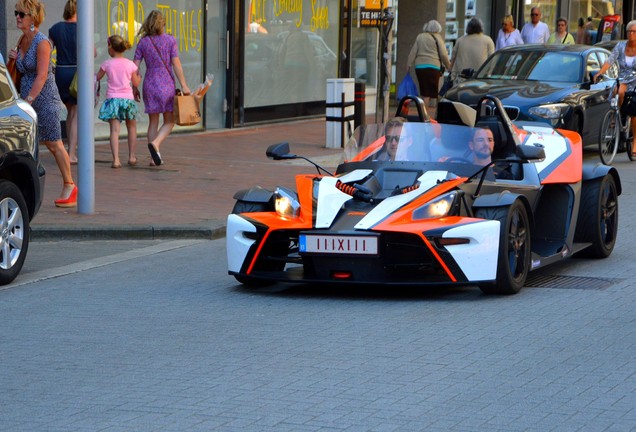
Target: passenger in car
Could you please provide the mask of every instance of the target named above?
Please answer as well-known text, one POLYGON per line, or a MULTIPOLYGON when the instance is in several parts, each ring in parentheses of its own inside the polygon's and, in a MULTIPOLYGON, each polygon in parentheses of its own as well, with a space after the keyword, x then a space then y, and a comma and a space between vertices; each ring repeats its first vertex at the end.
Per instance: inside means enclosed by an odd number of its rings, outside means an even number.
POLYGON ((477 165, 485 166, 491 163, 491 156, 495 145, 493 132, 490 129, 477 127, 474 131, 472 139, 469 143, 469 147, 472 152, 473 163, 477 165))

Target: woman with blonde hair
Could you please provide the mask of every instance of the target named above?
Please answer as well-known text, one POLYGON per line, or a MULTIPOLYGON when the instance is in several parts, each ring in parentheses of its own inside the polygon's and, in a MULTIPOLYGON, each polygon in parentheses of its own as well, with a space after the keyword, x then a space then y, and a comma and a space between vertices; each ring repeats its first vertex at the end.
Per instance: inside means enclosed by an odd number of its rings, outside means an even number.
POLYGON ((423 27, 422 32, 417 37, 410 51, 407 61, 407 74, 410 73, 410 68, 414 65, 415 71, 419 86, 419 91, 427 106, 431 98, 437 100, 439 94, 439 81, 442 74, 442 68, 450 69, 450 63, 444 42, 440 35, 442 28, 439 22, 435 20, 430 20, 423 27))
MULTIPOLYGON (((142 88, 145 111, 149 117, 149 121, 147 134, 149 150, 152 158, 151 165, 160 166, 163 162, 160 152, 160 146, 171 132, 175 124, 174 120, 173 107, 176 84, 174 74, 178 79, 184 94, 190 94, 178 55, 176 39, 171 35, 165 33, 165 21, 163 15, 157 10, 153 10, 148 15, 139 32, 140 38, 134 56, 134 62, 138 68, 143 60, 147 66, 142 88), (160 115, 163 115, 163 124, 159 127, 160 115)), ((137 87, 134 87, 135 99, 139 100, 137 87)))
POLYGON ((22 74, 20 85, 21 98, 32 105, 38 116, 38 133, 40 141, 44 143, 53 156, 62 176, 63 186, 58 199, 54 200, 57 207, 76 207, 78 190, 72 178, 69 156, 63 144, 61 136, 61 126, 59 118, 59 108, 61 101, 52 71, 52 65, 50 61, 52 47, 48 38, 37 29, 45 18, 44 5, 38 0, 18 0, 15 6, 15 13, 17 28, 23 32, 17 48, 10 51, 9 57, 16 59, 17 68, 22 74))
POLYGON ((502 20, 502 28, 499 30, 497 39, 495 49, 498 50, 505 47, 513 45, 524 44, 521 34, 519 30, 515 28, 514 24, 514 20, 512 15, 505 15, 502 20))

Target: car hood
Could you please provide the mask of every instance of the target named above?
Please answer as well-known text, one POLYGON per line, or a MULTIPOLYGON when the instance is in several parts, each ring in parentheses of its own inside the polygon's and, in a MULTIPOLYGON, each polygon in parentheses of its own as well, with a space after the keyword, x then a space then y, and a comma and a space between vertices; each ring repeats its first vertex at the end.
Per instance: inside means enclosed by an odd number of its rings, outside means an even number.
POLYGON ((445 97, 450 100, 454 101, 458 101, 472 106, 476 105, 480 98, 488 94, 496 97, 500 99, 504 105, 512 105, 520 107, 562 101, 570 94, 574 91, 579 89, 579 85, 570 83, 509 80, 478 80, 474 79, 460 83, 449 90, 445 97))

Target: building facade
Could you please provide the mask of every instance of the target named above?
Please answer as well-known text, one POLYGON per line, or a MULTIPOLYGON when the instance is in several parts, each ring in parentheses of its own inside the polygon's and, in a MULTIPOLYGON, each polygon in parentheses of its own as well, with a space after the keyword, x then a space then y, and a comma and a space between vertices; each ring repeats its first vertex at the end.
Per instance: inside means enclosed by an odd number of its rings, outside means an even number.
MULTIPOLYGON (((463 34, 467 22, 473 15, 482 19, 487 34, 496 39, 502 16, 512 14, 519 29, 530 20, 530 7, 541 6, 544 20, 553 31, 558 17, 568 17, 570 32, 576 33, 578 18, 590 18, 595 29, 604 15, 620 15, 619 31, 634 15, 634 0, 546 0, 531 2, 516 0, 182 0, 159 2, 148 0, 94 0, 94 39, 96 47, 95 72, 108 55, 106 41, 111 34, 119 34, 128 39, 134 47, 126 55, 132 59, 140 25, 151 10, 158 9, 166 16, 166 32, 176 36, 180 57, 189 86, 193 89, 209 75, 214 75, 214 82, 204 101, 204 121, 188 130, 230 128, 297 117, 325 115, 326 79, 331 78, 353 78, 366 84, 366 113, 376 112, 385 98, 385 84, 399 81, 405 73, 407 56, 413 41, 425 22, 435 18, 442 24, 447 48, 451 51, 456 39, 463 34), (388 6, 391 13, 381 13, 388 6)), ((15 27, 14 2, 6 2, 0 9, 0 48, 4 55, 20 35, 15 27)), ((65 0, 46 0, 47 18, 40 30, 48 35, 48 28, 61 19, 65 0)), ((95 114, 95 130, 98 137, 108 137, 108 125, 99 121, 95 114)), ((143 115, 137 128, 143 132, 146 120, 143 115)), ((614 37, 621 37, 620 30, 614 37)))

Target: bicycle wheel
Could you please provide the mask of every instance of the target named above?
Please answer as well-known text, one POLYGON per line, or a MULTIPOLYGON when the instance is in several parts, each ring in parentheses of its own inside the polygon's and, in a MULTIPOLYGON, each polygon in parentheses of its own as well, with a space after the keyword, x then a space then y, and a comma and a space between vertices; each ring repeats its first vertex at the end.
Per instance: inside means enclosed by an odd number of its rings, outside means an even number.
POLYGON ((630 161, 635 161, 636 157, 633 153, 633 137, 631 127, 631 117, 627 117, 626 127, 628 136, 626 140, 626 151, 630 161))
POLYGON ((611 165, 616 154, 618 147, 620 137, 619 136, 619 120, 617 116, 617 111, 613 110, 609 110, 606 114, 601 127, 599 139, 599 155, 602 162, 607 165, 611 165))

